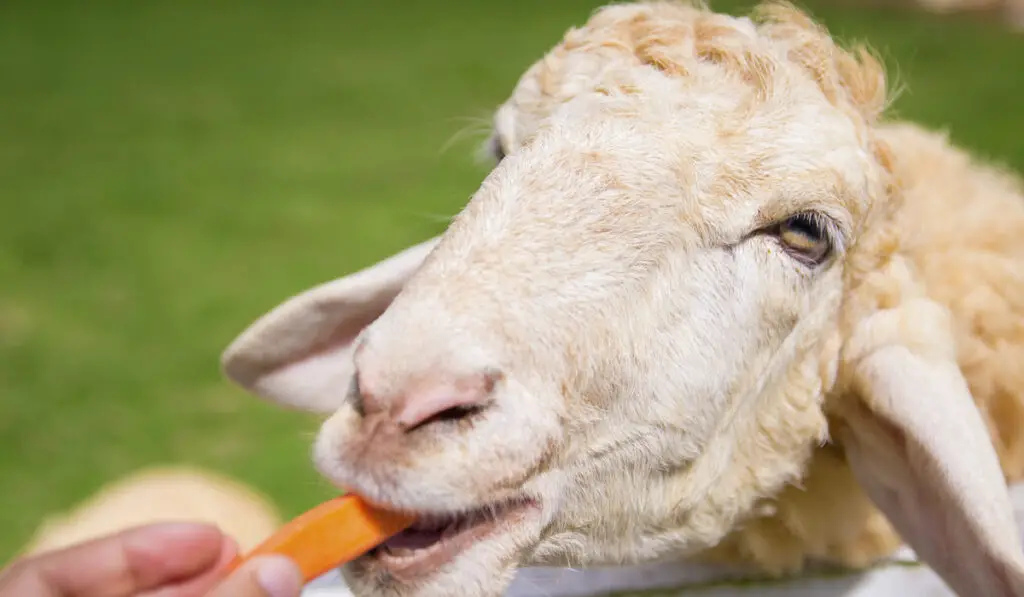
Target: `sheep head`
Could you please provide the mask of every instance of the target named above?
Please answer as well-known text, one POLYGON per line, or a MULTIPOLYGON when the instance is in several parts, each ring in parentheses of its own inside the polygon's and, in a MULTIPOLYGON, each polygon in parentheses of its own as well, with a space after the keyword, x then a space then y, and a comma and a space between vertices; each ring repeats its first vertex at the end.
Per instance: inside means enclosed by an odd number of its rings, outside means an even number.
POLYGON ((1008 595, 1020 578, 1017 539, 1000 534, 1010 511, 994 454, 949 352, 948 329, 901 260, 890 216, 900 202, 883 147, 871 132, 885 102, 885 74, 868 53, 843 51, 805 15, 785 5, 765 5, 750 21, 685 4, 645 3, 605 7, 527 71, 496 116, 493 143, 500 161, 444 234, 362 271, 297 295, 261 318, 223 355, 226 373, 246 389, 282 404, 329 414, 315 443, 314 462, 325 477, 380 504, 419 514, 418 525, 344 570, 357 595, 499 596, 518 565, 608 565, 695 554, 716 544, 764 499, 801 478, 811 451, 829 437, 828 415, 860 481, 893 522, 954 586, 971 594, 1008 595), (930 439, 917 422, 922 408, 940 432, 961 434, 966 452, 930 439), (975 554, 953 562, 943 550, 961 530, 955 545, 975 554), (970 481, 984 497, 964 493, 970 481))

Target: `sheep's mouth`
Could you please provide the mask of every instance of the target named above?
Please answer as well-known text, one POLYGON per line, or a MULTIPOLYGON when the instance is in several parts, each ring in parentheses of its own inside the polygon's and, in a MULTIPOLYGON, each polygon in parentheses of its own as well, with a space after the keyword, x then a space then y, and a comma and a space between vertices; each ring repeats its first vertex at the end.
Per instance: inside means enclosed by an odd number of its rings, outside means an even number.
POLYGON ((383 568, 393 576, 406 578, 418 576, 438 570, 471 546, 515 527, 537 504, 530 500, 517 500, 490 505, 466 512, 445 514, 421 514, 413 525, 394 536, 364 556, 383 568))

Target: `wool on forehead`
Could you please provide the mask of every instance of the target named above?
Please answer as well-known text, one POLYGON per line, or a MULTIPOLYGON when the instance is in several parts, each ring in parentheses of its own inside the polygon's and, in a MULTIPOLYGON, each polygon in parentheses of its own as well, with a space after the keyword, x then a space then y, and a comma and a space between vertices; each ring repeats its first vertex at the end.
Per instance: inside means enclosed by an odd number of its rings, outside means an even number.
POLYGON ((538 90, 543 97, 557 95, 561 85, 565 58, 573 52, 607 52, 626 56, 633 62, 653 67, 671 76, 690 77, 700 65, 709 63, 722 67, 727 75, 742 80, 754 91, 754 99, 772 102, 791 88, 783 83, 795 67, 815 82, 830 103, 864 125, 873 124, 885 109, 888 101, 884 67, 866 46, 858 45, 848 50, 837 45, 827 31, 805 13, 785 2, 767 2, 757 7, 750 18, 740 18, 713 12, 701 3, 679 0, 610 5, 598 10, 584 26, 569 30, 560 44, 537 65, 538 90))

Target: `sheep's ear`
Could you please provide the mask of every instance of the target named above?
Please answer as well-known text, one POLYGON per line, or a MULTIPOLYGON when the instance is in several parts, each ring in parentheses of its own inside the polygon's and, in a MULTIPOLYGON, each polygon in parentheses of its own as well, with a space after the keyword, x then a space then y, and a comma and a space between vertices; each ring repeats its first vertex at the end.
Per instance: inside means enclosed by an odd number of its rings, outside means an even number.
POLYGON ((950 348, 939 355, 935 346, 952 347, 944 311, 928 301, 918 301, 912 309, 909 323, 906 310, 876 314, 871 333, 878 347, 863 352, 852 364, 852 398, 842 404, 836 435, 844 447, 850 467, 870 497, 909 545, 958 595, 995 597, 1024 596, 1024 559, 1005 479, 985 426, 950 348), (906 342, 913 329, 931 325, 925 336, 906 342))
POLYGON ((361 271, 315 287, 291 298, 261 317, 232 342, 222 355, 221 364, 226 376, 254 394, 285 406, 318 413, 332 412, 340 406, 349 388, 354 371, 352 356, 355 341, 360 332, 384 312, 438 242, 439 236, 405 250, 361 271))

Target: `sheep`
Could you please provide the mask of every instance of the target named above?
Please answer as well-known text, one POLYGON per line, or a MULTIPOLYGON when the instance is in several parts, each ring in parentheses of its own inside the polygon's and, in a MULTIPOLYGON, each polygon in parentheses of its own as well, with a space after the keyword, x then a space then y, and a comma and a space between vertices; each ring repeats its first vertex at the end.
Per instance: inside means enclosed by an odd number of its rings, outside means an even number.
POLYGON ((238 543, 239 549, 247 551, 255 547, 282 524, 282 518, 275 504, 260 492, 228 476, 199 468, 181 465, 153 465, 130 473, 102 487, 68 512, 57 513, 43 520, 20 553, 26 557, 61 548, 140 525, 168 521, 185 521, 215 524, 238 543))
POLYGON ((342 569, 356 596, 498 597, 520 567, 626 565, 669 560, 736 564, 777 575, 800 572, 811 560, 862 569, 908 545, 959 595, 1024 596, 1024 562, 1006 486, 1024 477, 1024 372, 1024 222, 1024 187, 1016 174, 957 148, 944 134, 884 117, 891 98, 883 66, 866 47, 841 48, 821 25, 790 4, 768 1, 747 17, 724 16, 698 4, 655 0, 605 6, 528 69, 493 117, 496 165, 444 233, 352 274, 299 293, 258 318, 226 348, 220 360, 226 376, 255 396, 326 416, 313 446, 313 462, 323 477, 376 503, 418 515, 414 528, 342 569))

